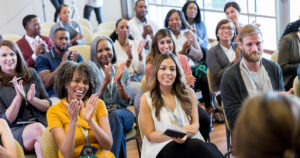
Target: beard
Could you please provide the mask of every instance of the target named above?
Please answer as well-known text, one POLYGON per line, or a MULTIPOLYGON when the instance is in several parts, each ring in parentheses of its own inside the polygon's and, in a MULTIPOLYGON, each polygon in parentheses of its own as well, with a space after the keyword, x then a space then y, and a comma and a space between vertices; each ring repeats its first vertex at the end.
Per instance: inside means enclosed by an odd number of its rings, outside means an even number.
POLYGON ((253 52, 249 52, 245 53, 245 51, 242 47, 242 51, 243 59, 244 57, 246 61, 251 62, 257 62, 261 61, 262 57, 263 51, 257 51, 258 55, 255 56, 254 54, 253 56, 253 52))
POLYGON ((67 51, 69 47, 69 45, 68 45, 64 48, 57 46, 55 46, 59 51, 63 53, 67 51))

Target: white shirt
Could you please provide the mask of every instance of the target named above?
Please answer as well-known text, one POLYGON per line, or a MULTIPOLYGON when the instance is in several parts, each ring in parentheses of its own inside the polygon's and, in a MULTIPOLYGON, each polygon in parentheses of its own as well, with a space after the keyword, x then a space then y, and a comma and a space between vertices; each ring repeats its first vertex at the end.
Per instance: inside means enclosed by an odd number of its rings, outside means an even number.
POLYGON ((103 4, 103 0, 86 0, 86 5, 96 8, 101 7, 103 4))
POLYGON ((227 57, 230 63, 231 62, 235 59, 235 52, 232 47, 231 45, 229 49, 225 48, 227 47, 222 46, 222 44, 220 44, 221 47, 227 57))
MULTIPOLYGON (((134 73, 135 72, 139 74, 144 74, 145 72, 145 54, 144 50, 142 53, 143 59, 142 61, 139 61, 138 52, 138 45, 135 41, 131 40, 129 40, 129 45, 132 45, 132 52, 133 58, 130 66, 128 69, 129 73, 130 71, 130 75, 131 77, 134 73)), ((114 43, 115 50, 117 55, 117 60, 116 65, 121 65, 119 64, 125 63, 128 58, 126 52, 120 44, 118 40, 117 39, 114 43)))
POLYGON ((153 37, 158 30, 158 26, 154 23, 156 22, 151 21, 148 19, 147 19, 143 22, 142 22, 135 16, 130 20, 128 21, 129 29, 130 29, 130 33, 133 37, 135 41, 139 42, 144 41, 149 42, 150 45, 152 40, 150 36, 151 35, 147 35, 145 40, 142 36, 142 35, 144 31, 144 25, 150 24, 151 28, 152 26, 153 33, 153 37))
POLYGON ((32 59, 35 61, 37 57, 35 53, 35 46, 38 45, 38 41, 43 40, 38 36, 37 36, 34 38, 31 37, 27 35, 25 35, 25 38, 28 43, 32 49, 34 53, 32 55, 32 59))

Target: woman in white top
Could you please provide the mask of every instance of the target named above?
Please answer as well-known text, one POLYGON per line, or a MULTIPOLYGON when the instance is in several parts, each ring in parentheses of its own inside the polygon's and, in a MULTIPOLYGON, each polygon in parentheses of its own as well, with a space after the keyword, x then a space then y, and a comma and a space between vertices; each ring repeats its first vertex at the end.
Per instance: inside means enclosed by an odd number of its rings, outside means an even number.
POLYGON ((140 115, 139 115, 142 127, 141 128, 145 135, 143 139, 142 152, 142 158, 163 157, 199 157, 200 155, 203 157, 218 157, 222 155, 213 144, 207 144, 202 141, 203 139, 199 132, 199 127, 197 107, 197 101, 193 90, 186 85, 183 72, 176 56, 171 53, 164 53, 159 55, 155 58, 152 66, 151 75, 149 82, 149 91, 144 94, 141 99, 140 115), (185 136, 181 138, 169 137, 162 135, 165 130, 170 128, 180 130, 187 133, 185 136))
MULTIPOLYGON (((135 42, 130 34, 128 22, 126 19, 120 18, 122 19, 117 20, 116 24, 116 28, 114 32, 110 36, 113 41, 114 41, 114 45, 117 56, 117 60, 116 65, 119 65, 125 62, 128 70, 130 74, 130 94, 131 98, 134 98, 139 95, 137 94, 141 94, 140 82, 145 73, 145 56, 144 49, 145 43, 139 43, 139 45, 136 41, 135 42)), ((140 98, 136 98, 138 100, 140 98)))

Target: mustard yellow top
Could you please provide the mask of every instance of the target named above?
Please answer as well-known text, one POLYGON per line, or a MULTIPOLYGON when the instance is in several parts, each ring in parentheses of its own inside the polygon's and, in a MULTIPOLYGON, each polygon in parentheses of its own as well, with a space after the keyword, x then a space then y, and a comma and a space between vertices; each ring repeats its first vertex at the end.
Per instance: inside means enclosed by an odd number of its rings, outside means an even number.
MULTIPOLYGON (((68 112, 64 102, 66 102, 66 98, 64 98, 57 104, 49 108, 47 115, 48 126, 49 130, 56 127, 63 127, 66 134, 69 126, 69 121, 70 121, 68 112)), ((84 128, 84 130, 88 130, 88 143, 98 148, 96 155, 99 158, 114 158, 115 156, 109 151, 102 149, 99 145, 93 132, 88 124, 83 117, 81 111, 80 114, 78 118, 78 124, 84 128)), ((79 157, 81 151, 85 143, 85 138, 82 131, 78 125, 77 125, 76 129, 75 142, 75 146, 74 153, 73 157, 75 158, 79 157)), ((99 103, 95 111, 95 115, 93 117, 94 121, 98 124, 98 118, 99 118, 108 114, 105 104, 101 99, 99 99, 99 103)), ((58 155, 59 158, 63 158, 63 155, 62 155, 59 150, 58 155)), ((85 107, 86 106, 86 102, 84 102, 85 107)), ((87 97, 86 100, 88 100, 87 97)))

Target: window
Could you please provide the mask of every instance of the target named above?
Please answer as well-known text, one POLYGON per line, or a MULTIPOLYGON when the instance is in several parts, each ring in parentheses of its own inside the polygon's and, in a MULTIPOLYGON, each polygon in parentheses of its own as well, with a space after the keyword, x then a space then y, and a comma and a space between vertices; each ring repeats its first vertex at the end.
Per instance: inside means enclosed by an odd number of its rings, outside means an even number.
POLYGON ((299 19, 300 17, 300 9, 299 11, 300 1, 298 0, 290 0, 290 21, 295 21, 299 19))
MULTIPOLYGON (((277 49, 276 20, 276 13, 275 8, 276 0, 234 0, 239 4, 241 8, 241 14, 239 17, 240 23, 245 24, 256 22, 256 23, 261 24, 260 28, 262 32, 264 40, 264 49, 275 50, 277 49)), ((225 14, 223 11, 224 7, 227 2, 233 0, 196 0, 201 9, 202 18, 206 25, 208 37, 211 39, 216 39, 215 34, 215 28, 217 24, 221 19, 226 18, 225 14)), ((159 26, 163 27, 165 17, 167 13, 170 9, 177 9, 181 10, 182 7, 187 0, 148 0, 149 4, 149 14, 151 19, 157 22, 159 26)), ((297 11, 299 16, 300 11, 296 6, 299 6, 300 4, 299 0, 290 0, 295 1, 295 11, 297 11)))

